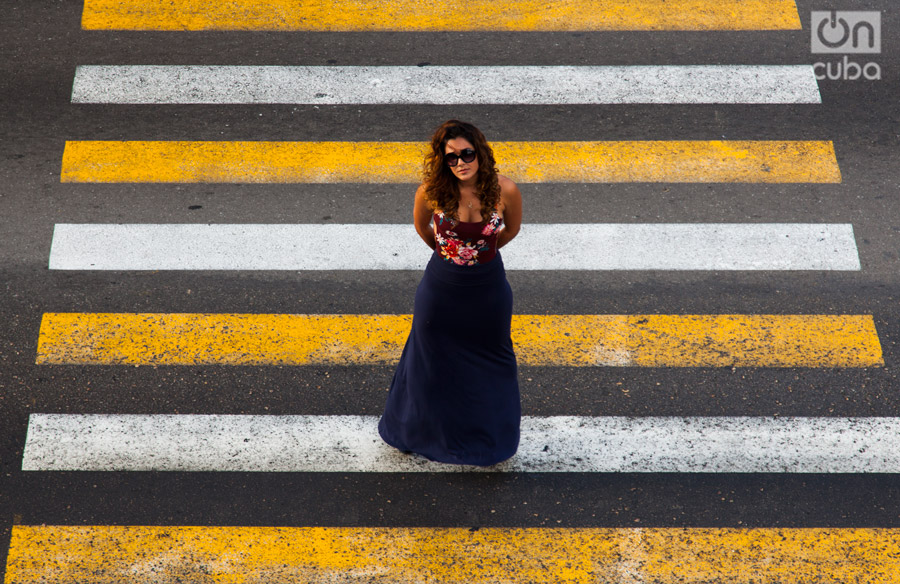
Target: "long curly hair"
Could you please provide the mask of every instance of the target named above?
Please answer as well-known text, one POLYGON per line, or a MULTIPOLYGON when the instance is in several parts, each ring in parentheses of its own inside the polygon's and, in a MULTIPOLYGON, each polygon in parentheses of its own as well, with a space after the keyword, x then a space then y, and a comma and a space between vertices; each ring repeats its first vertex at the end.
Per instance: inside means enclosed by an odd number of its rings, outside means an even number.
POLYGON ((433 209, 440 211, 452 218, 458 219, 458 210, 460 199, 459 181, 444 161, 445 148, 448 141, 460 137, 464 138, 472 144, 477 156, 478 166, 476 177, 476 193, 481 203, 483 221, 487 220, 491 211, 496 210, 499 204, 501 191, 493 152, 482 132, 472 124, 453 119, 445 122, 439 126, 432 136, 430 150, 426 155, 424 161, 423 182, 425 186, 426 199, 433 209))

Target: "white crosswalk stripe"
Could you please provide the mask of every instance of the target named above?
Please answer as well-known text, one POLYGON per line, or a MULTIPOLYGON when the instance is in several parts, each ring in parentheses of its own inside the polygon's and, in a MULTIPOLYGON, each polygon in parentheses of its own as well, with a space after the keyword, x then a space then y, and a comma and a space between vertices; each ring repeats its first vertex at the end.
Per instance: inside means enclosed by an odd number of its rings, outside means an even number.
MULTIPOLYGON (((382 224, 333 225, 237 224, 60 224, 55 226, 49 265, 51 269, 68 270, 422 270, 429 259, 412 225, 382 224), (366 241, 366 246, 345 246, 349 241, 366 241)), ((851 224, 531 224, 504 249, 504 264, 510 270, 860 270, 860 263, 851 224)))
MULTIPOLYGON (((900 473, 900 418, 638 417, 526 417, 522 419, 522 436, 517 456, 489 470, 503 472, 875 473, 900 473)), ((378 416, 95 415, 32 414, 30 419, 23 463, 23 470, 112 471, 373 472, 466 472, 477 468, 433 463, 420 457, 405 455, 383 443, 377 433, 378 416)))
POLYGON ((766 104, 821 103, 818 87, 812 65, 568 66, 439 66, 417 67, 392 66, 360 67, 107 65, 84 65, 77 68, 72 95, 72 103, 151 104, 235 104, 258 103, 287 104, 721 104, 766 104))

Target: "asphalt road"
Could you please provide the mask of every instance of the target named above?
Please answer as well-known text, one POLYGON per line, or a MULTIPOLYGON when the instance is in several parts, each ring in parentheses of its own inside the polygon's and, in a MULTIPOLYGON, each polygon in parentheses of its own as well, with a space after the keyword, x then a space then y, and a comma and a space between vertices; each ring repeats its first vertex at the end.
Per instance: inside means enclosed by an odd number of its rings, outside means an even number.
POLYGON ((5 1, 0 29, 0 127, 0 284, 0 558, 5 558, 12 524, 600 527, 900 527, 900 476, 891 474, 504 474, 21 472, 21 462, 29 413, 380 414, 393 367, 95 366, 35 365, 37 335, 44 312, 410 313, 418 272, 57 272, 46 268, 54 223, 398 223, 410 220, 413 185, 67 184, 58 177, 65 140, 424 140, 443 119, 457 117, 475 122, 491 140, 832 140, 843 179, 840 184, 548 184, 523 186, 526 223, 752 222, 852 223, 863 269, 848 272, 509 272, 517 314, 873 314, 886 366, 866 369, 784 368, 521 368, 523 414, 538 416, 900 416, 900 348, 900 103, 900 13, 892 0, 841 3, 836 9, 882 10, 883 53, 854 57, 879 62, 883 80, 820 80, 822 105, 366 106, 255 105, 127 106, 70 104, 74 67, 84 64, 411 65, 801 64, 840 57, 810 54, 809 11, 823 7, 805 0, 797 2, 805 30, 777 32, 391 33, 218 33, 82 32, 80 2, 5 1))

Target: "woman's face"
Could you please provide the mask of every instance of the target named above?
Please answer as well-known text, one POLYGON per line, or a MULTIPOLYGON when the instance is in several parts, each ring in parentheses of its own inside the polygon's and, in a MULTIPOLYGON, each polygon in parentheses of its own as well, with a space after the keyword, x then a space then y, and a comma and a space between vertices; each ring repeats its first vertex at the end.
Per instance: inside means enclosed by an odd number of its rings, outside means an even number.
MULTIPOLYGON (((473 181, 477 175, 478 168, 479 168, 477 155, 474 160, 468 163, 459 158, 457 162, 456 166, 448 166, 460 182, 473 181)), ((462 137, 458 137, 447 141, 444 150, 444 154, 454 154, 460 157, 464 150, 469 149, 474 150, 474 146, 466 139, 462 137)))

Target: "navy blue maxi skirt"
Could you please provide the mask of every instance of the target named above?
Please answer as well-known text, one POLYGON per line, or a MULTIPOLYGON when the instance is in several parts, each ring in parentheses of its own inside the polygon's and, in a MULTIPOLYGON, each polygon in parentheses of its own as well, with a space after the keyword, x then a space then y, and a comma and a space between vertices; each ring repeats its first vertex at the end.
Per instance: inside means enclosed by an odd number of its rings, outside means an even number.
POLYGON ((436 252, 429 262, 416 292, 412 327, 391 384, 384 413, 378 427, 382 439, 395 448, 418 453, 431 460, 448 463, 486 466, 498 463, 512 456, 518 447, 521 412, 516 360, 510 335, 512 294, 499 253, 489 262, 473 266, 461 266, 445 261, 436 252))

